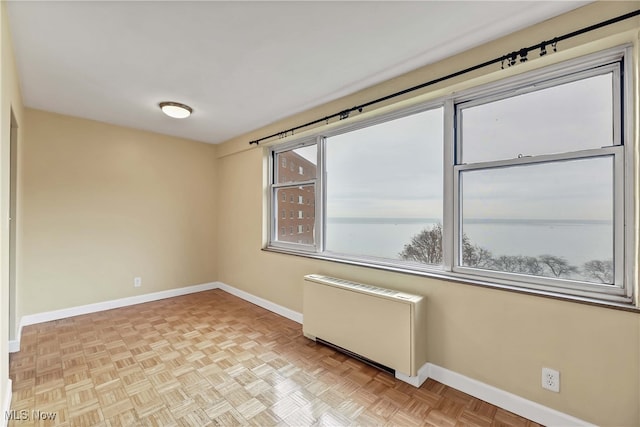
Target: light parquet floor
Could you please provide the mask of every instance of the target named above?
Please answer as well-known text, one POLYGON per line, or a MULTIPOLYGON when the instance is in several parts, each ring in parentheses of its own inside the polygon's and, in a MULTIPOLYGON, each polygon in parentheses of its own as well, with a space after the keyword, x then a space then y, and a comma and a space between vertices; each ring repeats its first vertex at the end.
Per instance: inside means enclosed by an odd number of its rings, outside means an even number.
POLYGON ((417 389, 367 365, 303 337, 301 325, 219 290, 205 292, 24 327, 20 351, 10 357, 10 376, 13 381, 12 420, 9 427, 44 426, 217 426, 242 425, 269 426, 324 426, 363 425, 432 426, 539 426, 532 422, 432 380, 417 389), (55 420, 43 419, 55 413, 55 420))

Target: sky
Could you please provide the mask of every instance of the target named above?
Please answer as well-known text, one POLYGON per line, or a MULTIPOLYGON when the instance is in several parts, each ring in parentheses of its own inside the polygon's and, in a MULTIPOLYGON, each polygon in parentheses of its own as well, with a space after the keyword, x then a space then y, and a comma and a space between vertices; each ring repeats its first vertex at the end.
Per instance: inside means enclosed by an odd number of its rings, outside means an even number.
POLYGON ((565 84, 463 109, 463 150, 462 163, 471 163, 514 158, 520 155, 539 155, 566 152, 612 145, 613 140, 612 93, 612 80, 611 73, 565 84))
MULTIPOLYGON (((326 147, 327 191, 327 217, 369 217, 442 218, 443 108, 438 108, 399 119, 328 138, 326 147)), ((612 145, 613 138, 612 95, 612 76, 607 74, 509 98, 462 109, 462 163, 472 163, 557 153, 612 145)), ((556 162, 526 166, 462 172, 463 213, 466 218, 484 218, 613 220, 613 173, 611 156, 595 159, 556 162)))
POLYGON ((327 216, 438 218, 442 217, 443 108, 439 108, 329 138, 326 145, 327 195, 327 216))

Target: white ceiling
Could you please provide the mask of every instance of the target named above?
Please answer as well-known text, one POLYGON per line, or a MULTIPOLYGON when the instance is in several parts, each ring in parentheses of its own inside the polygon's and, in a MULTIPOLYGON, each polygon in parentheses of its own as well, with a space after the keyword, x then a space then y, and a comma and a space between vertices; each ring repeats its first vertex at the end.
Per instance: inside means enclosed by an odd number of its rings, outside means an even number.
POLYGON ((305 1, 272 2, 216 1, 9 1, 8 6, 10 24, 25 106, 213 143, 219 143, 282 118, 332 100, 581 6, 589 2, 561 1, 416 1, 412 2, 384 1, 373 2, 305 1), (157 104, 162 101, 178 101, 192 106, 195 112, 189 119, 177 120, 162 115, 157 104))

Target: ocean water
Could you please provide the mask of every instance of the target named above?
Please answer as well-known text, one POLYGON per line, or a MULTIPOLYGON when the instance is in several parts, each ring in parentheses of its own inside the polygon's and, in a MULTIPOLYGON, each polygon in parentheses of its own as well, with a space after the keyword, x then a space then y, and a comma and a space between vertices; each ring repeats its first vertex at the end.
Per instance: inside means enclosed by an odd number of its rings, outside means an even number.
MULTIPOLYGON (((463 230, 472 243, 490 250, 495 257, 503 255, 516 255, 537 256, 546 254, 564 257, 571 265, 580 266, 589 260, 609 260, 613 258, 613 228, 611 223, 600 221, 570 220, 566 221, 522 220, 503 221, 499 220, 469 220, 463 226, 463 230)), ((326 230, 326 250, 334 252, 355 255, 363 255, 395 259, 399 259, 399 254, 415 235, 436 223, 437 219, 381 219, 359 218, 328 218, 326 230)))

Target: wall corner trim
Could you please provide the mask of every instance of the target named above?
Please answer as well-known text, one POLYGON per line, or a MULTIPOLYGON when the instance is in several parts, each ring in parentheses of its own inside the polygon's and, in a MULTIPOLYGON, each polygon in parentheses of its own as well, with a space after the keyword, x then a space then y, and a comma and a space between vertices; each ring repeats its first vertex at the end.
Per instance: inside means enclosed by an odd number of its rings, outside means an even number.
POLYGON ((571 426, 590 427, 596 427, 595 425, 524 398, 473 379, 439 366, 428 363, 428 377, 439 382, 499 407, 536 422, 551 427, 567 427, 571 426))
POLYGON ((429 372, 431 364, 430 363, 426 363, 419 369, 416 376, 409 376, 400 372, 396 371, 395 374, 396 379, 407 383, 414 386, 414 387, 419 388, 429 377, 429 372))
POLYGON ((11 405, 12 397, 12 382, 9 378, 7 381, 5 399, 2 406, 2 412, 0 420, 0 427, 6 427, 8 423, 8 414, 10 414, 11 405))

